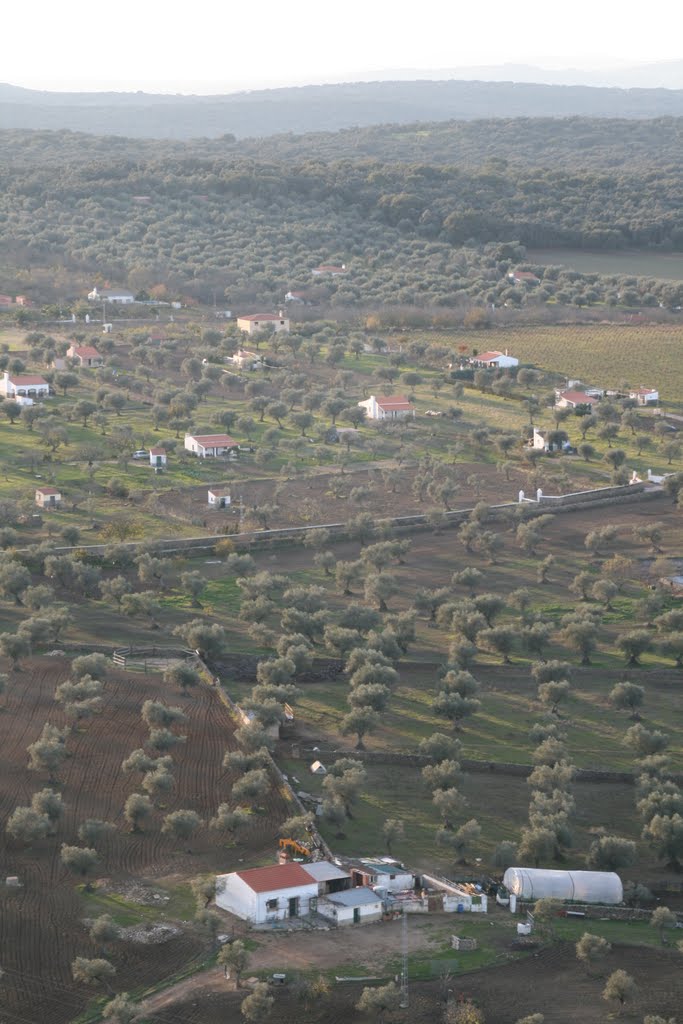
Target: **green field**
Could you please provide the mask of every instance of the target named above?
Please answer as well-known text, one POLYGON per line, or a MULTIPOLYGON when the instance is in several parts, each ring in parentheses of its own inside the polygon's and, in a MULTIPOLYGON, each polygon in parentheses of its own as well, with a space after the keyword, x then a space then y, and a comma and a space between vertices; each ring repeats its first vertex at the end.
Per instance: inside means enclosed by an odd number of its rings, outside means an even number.
POLYGON ((566 267, 588 274, 616 275, 648 277, 664 280, 683 281, 683 255, 679 253, 665 253, 649 251, 627 251, 593 252, 572 249, 542 250, 529 249, 527 253, 528 263, 566 267))

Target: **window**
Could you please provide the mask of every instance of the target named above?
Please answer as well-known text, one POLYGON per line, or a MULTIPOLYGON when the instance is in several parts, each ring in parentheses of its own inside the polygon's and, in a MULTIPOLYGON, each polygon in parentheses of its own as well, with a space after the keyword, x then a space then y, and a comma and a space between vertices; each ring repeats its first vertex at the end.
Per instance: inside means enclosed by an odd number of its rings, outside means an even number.
POLYGON ((277 910, 278 902, 277 898, 267 900, 266 905, 266 911, 272 911, 277 910))

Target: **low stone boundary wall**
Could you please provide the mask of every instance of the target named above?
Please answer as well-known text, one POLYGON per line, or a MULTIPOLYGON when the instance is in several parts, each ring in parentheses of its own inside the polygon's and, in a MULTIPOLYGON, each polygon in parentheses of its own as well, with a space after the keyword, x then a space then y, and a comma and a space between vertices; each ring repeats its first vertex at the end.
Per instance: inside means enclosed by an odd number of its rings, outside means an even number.
MULTIPOLYGON (((318 759, 325 763, 344 757, 352 757, 366 764, 409 766, 419 768, 431 763, 433 759, 424 755, 390 751, 353 750, 304 745, 293 741, 289 755, 292 759, 307 762, 318 759)), ((474 759, 462 758, 459 763, 466 772, 481 774, 497 774, 527 779, 535 767, 529 764, 487 761, 474 759)), ((629 785, 635 785, 635 776, 632 772, 593 768, 584 769, 578 768, 575 775, 575 782, 618 783, 629 785)), ((670 777, 675 781, 683 784, 683 774, 674 774, 670 777)))
MULTIPOLYGON (((247 549, 255 547, 277 547, 282 544, 302 542, 308 534, 317 530, 327 530, 334 539, 348 540, 347 523, 322 523, 317 525, 189 538, 176 538, 127 542, 121 545, 134 553, 140 548, 147 550, 153 546, 159 553, 174 554, 185 554, 192 551, 214 552, 216 544, 223 540, 231 540, 237 549, 247 549)), ((662 494, 661 488, 645 488, 644 484, 602 488, 560 496, 543 496, 541 502, 526 505, 529 515, 543 515, 552 510, 561 513, 587 508, 658 497, 662 494)), ((412 515, 378 520, 393 526, 400 531, 411 532, 434 529, 426 515, 412 515)), ((102 556, 109 544, 75 545, 52 548, 54 554, 69 554, 76 550, 96 556, 102 556)), ((443 513, 445 528, 457 526, 469 519, 472 507, 443 513)), ((504 518, 518 507, 518 501, 489 506, 490 517, 495 520, 504 518)))

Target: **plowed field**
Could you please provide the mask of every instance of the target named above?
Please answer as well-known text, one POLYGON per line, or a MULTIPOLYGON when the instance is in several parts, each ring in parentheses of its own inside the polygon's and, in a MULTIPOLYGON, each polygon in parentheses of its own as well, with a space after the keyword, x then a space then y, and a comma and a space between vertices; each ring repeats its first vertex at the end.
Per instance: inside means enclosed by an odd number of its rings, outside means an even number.
MULTIPOLYGON (((6 836, 4 824, 16 806, 29 804, 33 793, 49 784, 46 774, 28 771, 26 747, 37 739, 46 720, 61 727, 67 720, 53 696, 56 685, 68 676, 68 661, 50 657, 27 660, 22 671, 12 673, 6 705, 0 712, 0 878, 18 874, 23 887, 15 892, 0 886, 0 965, 5 972, 0 993, 0 1020, 5 1024, 35 1024, 40 1021, 61 1024, 75 1017, 91 993, 71 980, 70 964, 75 956, 100 956, 88 938, 82 919, 87 912, 73 876, 60 864, 61 843, 78 844, 77 828, 87 817, 113 821, 117 829, 111 838, 100 843, 101 875, 114 881, 140 879, 158 883, 170 879, 177 884, 200 873, 230 870, 241 857, 252 859, 272 851, 278 824, 287 814, 285 799, 275 787, 236 848, 226 848, 219 836, 204 827, 189 845, 161 833, 162 815, 181 808, 193 808, 206 820, 221 802, 229 801, 232 779, 221 765, 224 750, 234 746, 232 719, 214 690, 198 686, 189 698, 168 692, 160 676, 116 672, 106 680, 103 711, 70 736, 58 786, 67 810, 55 834, 27 848, 6 836), (175 787, 140 835, 131 834, 122 813, 129 793, 140 790, 140 775, 122 773, 120 763, 134 749, 144 745, 148 732, 140 716, 141 704, 150 697, 182 706, 189 720, 183 727, 187 742, 173 750, 175 787)), ((207 947, 207 940, 189 925, 179 936, 159 946, 127 944, 117 945, 110 956, 117 969, 116 990, 128 990, 166 978, 207 947)))

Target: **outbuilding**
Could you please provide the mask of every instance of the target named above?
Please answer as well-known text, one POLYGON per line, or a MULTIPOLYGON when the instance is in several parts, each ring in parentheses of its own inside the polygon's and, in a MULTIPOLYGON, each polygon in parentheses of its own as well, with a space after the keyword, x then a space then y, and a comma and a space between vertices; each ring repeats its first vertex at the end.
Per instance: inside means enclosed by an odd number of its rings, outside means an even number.
POLYGON ((372 890, 366 887, 357 887, 330 894, 319 899, 317 905, 317 910, 320 915, 334 920, 338 926, 366 923, 381 920, 383 911, 383 903, 381 898, 372 890))
POLYGON ((62 497, 61 493, 56 487, 46 486, 45 487, 37 488, 35 494, 35 502, 41 509, 53 509, 59 507, 62 501, 62 497))
POLYGON ((225 508, 231 505, 231 497, 230 493, 219 489, 210 489, 208 492, 208 504, 213 507, 218 508, 225 508))
POLYGON ((161 447, 151 447, 149 453, 150 465, 156 470, 161 470, 166 468, 167 462, 167 450, 161 447))

